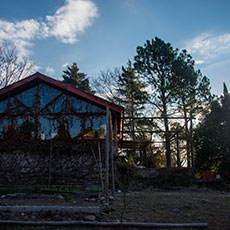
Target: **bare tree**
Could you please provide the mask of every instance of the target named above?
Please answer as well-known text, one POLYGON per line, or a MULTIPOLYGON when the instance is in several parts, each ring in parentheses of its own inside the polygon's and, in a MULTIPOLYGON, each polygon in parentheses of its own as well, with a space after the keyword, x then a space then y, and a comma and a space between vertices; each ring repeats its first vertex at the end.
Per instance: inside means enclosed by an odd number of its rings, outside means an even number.
POLYGON ((92 83, 93 87, 98 95, 105 98, 105 99, 115 103, 115 96, 116 92, 117 84, 118 79, 121 73, 120 69, 118 68, 114 68, 114 70, 109 69, 101 71, 98 77, 94 79, 93 79, 92 83))
POLYGON ((15 46, 11 46, 7 44, 2 44, 0 47, 0 88, 3 88, 21 79, 26 76, 26 75, 32 67, 32 65, 27 57, 20 57, 18 54, 15 46))

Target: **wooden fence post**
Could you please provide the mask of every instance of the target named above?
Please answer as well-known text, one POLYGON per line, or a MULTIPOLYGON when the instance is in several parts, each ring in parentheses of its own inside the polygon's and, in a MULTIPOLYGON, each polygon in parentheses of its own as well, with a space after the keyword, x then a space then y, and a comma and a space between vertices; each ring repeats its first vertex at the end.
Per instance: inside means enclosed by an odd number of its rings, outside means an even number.
POLYGON ((106 200, 108 204, 109 202, 109 158, 110 146, 110 142, 109 138, 110 134, 110 114, 109 107, 107 107, 106 110, 106 144, 105 142, 106 146, 106 150, 105 152, 106 156, 105 159, 106 157, 106 161, 105 168, 106 166, 105 181, 105 186, 106 200))
POLYGON ((177 153, 177 167, 181 167, 180 152, 179 146, 180 148, 179 143, 179 129, 177 126, 176 131, 176 139, 177 153))

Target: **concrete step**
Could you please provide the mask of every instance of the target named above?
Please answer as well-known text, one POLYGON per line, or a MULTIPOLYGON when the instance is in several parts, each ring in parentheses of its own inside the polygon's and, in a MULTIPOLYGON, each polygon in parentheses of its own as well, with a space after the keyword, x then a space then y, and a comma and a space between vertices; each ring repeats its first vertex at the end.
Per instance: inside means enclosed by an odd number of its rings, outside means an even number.
POLYGON ((5 212, 25 212, 23 213, 30 212, 38 212, 42 211, 46 212, 48 211, 52 212, 61 211, 67 213, 79 213, 96 214, 100 213, 100 207, 98 206, 89 206, 85 207, 73 206, 0 206, 0 211, 5 212))

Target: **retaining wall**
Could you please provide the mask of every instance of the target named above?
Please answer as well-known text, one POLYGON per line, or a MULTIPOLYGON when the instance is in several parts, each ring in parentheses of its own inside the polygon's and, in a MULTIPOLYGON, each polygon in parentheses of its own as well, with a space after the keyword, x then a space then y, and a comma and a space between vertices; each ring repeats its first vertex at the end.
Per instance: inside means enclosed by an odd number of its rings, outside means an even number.
MULTIPOLYGON (((64 185, 87 186, 100 186, 100 177, 98 164, 99 160, 98 143, 90 141, 85 141, 81 143, 73 143, 69 144, 65 143, 57 143, 45 142, 29 144, 30 143, 24 143, 13 145, 0 144, 0 186, 29 185, 64 185)), ((104 143, 100 142, 102 161, 104 166, 104 143)))

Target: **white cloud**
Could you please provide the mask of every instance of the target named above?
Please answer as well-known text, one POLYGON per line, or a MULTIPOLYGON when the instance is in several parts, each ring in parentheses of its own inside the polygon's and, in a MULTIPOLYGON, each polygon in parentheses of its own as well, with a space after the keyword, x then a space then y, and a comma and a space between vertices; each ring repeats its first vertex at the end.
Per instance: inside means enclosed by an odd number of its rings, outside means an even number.
POLYGON ((195 64, 200 65, 205 63, 205 61, 203 60, 195 60, 195 64))
POLYGON ((192 40, 187 42, 186 47, 185 47, 190 54, 196 59, 198 59, 198 61, 196 61, 196 64, 206 64, 218 61, 219 60, 226 56, 226 55, 229 56, 230 52, 230 34, 214 35, 205 33, 197 37, 192 40))
POLYGON ((45 73, 48 75, 54 75, 55 73, 55 72, 54 68, 53 68, 49 66, 48 65, 45 69, 45 73))
POLYGON ((87 27, 91 26, 94 18, 98 16, 98 11, 96 5, 90 0, 65 0, 65 5, 59 8, 53 16, 46 16, 45 20, 36 20, 34 19, 15 22, 11 22, 0 19, 0 45, 5 42, 11 43, 16 46, 17 51, 22 56, 28 57, 30 54, 30 49, 33 44, 33 40, 38 39, 43 39, 49 37, 55 37, 64 43, 75 43, 80 33, 84 32, 87 27))
POLYGON ((69 65, 67 61, 66 64, 65 62, 62 66, 62 68, 65 68, 69 65))
POLYGON ((77 41, 77 37, 80 33, 84 32, 85 28, 86 28, 92 24, 92 20, 96 17, 98 16, 97 8, 93 2, 88 0, 66 0, 66 5, 62 7, 57 10, 54 16, 48 16, 46 17, 47 21, 47 25, 49 26, 50 30, 50 34, 56 37, 65 43, 74 43, 77 41))
POLYGON ((30 52, 28 48, 32 46, 31 40, 35 37, 39 30, 40 26, 40 24, 36 21, 32 19, 33 20, 22 20, 24 21, 14 23, 6 21, 0 20, 0 44, 7 42, 13 43, 17 49, 18 52, 23 56, 28 56, 30 52))

